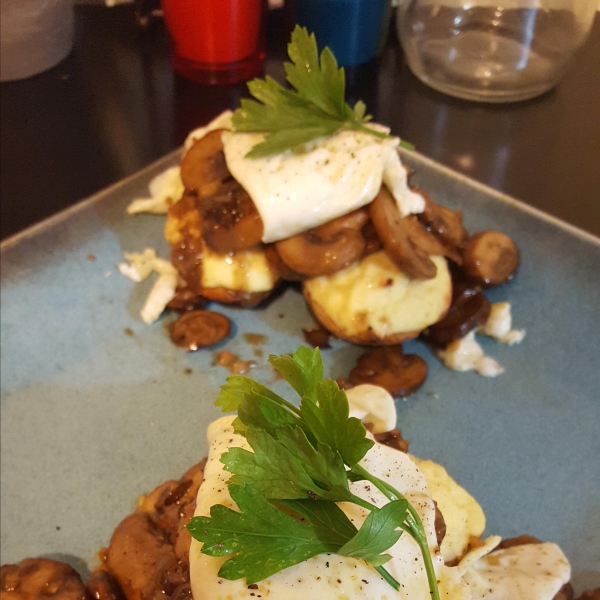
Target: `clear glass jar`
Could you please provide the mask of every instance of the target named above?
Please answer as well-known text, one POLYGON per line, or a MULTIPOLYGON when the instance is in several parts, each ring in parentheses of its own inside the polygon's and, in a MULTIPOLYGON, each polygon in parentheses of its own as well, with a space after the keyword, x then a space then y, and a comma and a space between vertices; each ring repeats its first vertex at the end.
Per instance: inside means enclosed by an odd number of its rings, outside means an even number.
POLYGON ((420 80, 437 90, 460 98, 490 102, 507 102, 527 99, 540 95, 556 85, 566 70, 572 57, 585 40, 591 29, 597 8, 596 0, 400 0, 397 15, 397 29, 410 69, 420 80))

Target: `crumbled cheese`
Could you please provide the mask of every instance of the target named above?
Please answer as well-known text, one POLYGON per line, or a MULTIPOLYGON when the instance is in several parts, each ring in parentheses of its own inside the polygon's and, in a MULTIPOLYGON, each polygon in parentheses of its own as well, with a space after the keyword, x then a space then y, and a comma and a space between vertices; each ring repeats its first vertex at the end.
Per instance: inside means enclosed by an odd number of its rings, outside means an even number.
POLYGON ((174 266, 168 261, 157 257, 155 250, 148 248, 141 253, 124 253, 124 258, 131 263, 119 263, 118 268, 120 273, 135 282, 142 282, 153 272, 159 273, 158 278, 149 294, 140 314, 145 323, 150 324, 158 319, 170 301, 174 297, 179 278, 178 274, 174 266))
POLYGON ((156 251, 147 247, 142 253, 124 253, 124 257, 132 264, 120 263, 118 267, 119 272, 133 281, 137 283, 144 281, 153 271, 153 263, 157 258, 156 251))
POLYGON ((371 423, 373 426, 372 433, 379 433, 389 431, 396 427, 397 416, 393 398, 386 390, 378 386, 370 384, 362 384, 350 389, 345 392, 347 396, 350 407, 350 416, 358 418, 364 423, 371 423))
POLYGON ((130 214, 149 213, 158 214, 166 214, 170 206, 180 200, 184 192, 184 188, 180 174, 180 167, 176 166, 168 169, 158 175, 152 179, 149 185, 150 198, 142 198, 134 199, 127 207, 127 212, 130 214))
POLYGON ((437 355, 446 367, 458 371, 466 371, 473 370, 486 377, 495 377, 505 371, 494 359, 485 355, 482 348, 475 339, 475 332, 472 331, 461 339, 452 342, 443 350, 438 350, 437 355))
POLYGON ((485 324, 480 327, 479 332, 498 340, 509 345, 518 344, 525 338, 525 330, 512 330, 512 324, 511 305, 507 302, 500 302, 492 304, 489 317, 485 324))

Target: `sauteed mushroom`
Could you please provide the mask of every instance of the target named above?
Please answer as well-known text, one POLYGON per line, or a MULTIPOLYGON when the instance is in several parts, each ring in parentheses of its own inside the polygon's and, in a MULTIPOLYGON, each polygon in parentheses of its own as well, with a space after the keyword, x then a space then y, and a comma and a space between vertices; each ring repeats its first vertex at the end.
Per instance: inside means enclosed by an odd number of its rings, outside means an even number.
POLYGON ((420 194, 425 199, 425 208, 423 212, 418 215, 419 220, 442 241, 443 244, 457 253, 457 249, 463 244, 468 235, 462 223, 462 211, 453 211, 434 202, 426 191, 412 185, 412 190, 420 194))
POLYGON ((467 276, 484 285, 491 286, 503 283, 511 279, 515 274, 520 262, 520 253, 514 241, 508 236, 500 232, 488 230, 475 234, 466 241, 463 252, 464 262, 463 269, 467 276))
MULTIPOLYGON (((409 277, 415 279, 430 279, 436 276, 436 267, 429 257, 429 253, 421 248, 415 241, 419 234, 419 224, 416 217, 402 217, 391 194, 386 188, 382 187, 379 193, 370 205, 370 216, 376 230, 387 253, 403 272, 409 277)), ((426 230, 421 225, 421 230, 427 234, 426 230)))
POLYGON ((247 192, 235 181, 231 180, 221 185, 216 194, 199 200, 200 208, 203 217, 202 224, 203 237, 208 246, 217 252, 223 253, 234 252, 246 249, 260 243, 263 235, 263 226, 262 221, 255 206, 247 192))
POLYGON ((0 569, 0 595, 3 600, 31 600, 45 598, 49 600, 85 600, 85 588, 78 573, 70 566, 65 563, 45 558, 27 558, 17 565, 13 564, 3 565, 0 569))
POLYGON ((223 129, 217 129, 196 140, 186 153, 181 164, 181 178, 185 188, 196 193, 201 198, 216 194, 221 182, 230 176, 225 160, 221 138, 223 129))
POLYGON ((205 310, 193 310, 185 313, 176 320, 171 326, 171 338, 174 343, 190 351, 194 351, 199 348, 211 346, 219 342, 229 334, 231 325, 229 319, 225 316, 219 313, 205 310))
POLYGON ((424 383, 427 373, 427 363, 417 355, 404 355, 401 346, 386 346, 371 349, 359 357, 356 366, 350 371, 349 380, 352 384, 357 385, 364 383, 374 384, 384 388, 394 397, 405 397, 413 393, 424 383))
POLYGON ((490 315, 491 306, 489 300, 475 288, 462 287, 455 293, 451 307, 445 317, 428 328, 424 333, 424 337, 433 344, 444 346, 455 340, 462 338, 476 327, 485 323, 490 315))
POLYGON ((315 277, 323 275, 330 275, 350 265, 361 257, 365 249, 365 241, 361 234, 360 230, 369 218, 364 209, 360 209, 331 221, 322 226, 275 243, 275 249, 284 263, 292 270, 308 277, 315 277))

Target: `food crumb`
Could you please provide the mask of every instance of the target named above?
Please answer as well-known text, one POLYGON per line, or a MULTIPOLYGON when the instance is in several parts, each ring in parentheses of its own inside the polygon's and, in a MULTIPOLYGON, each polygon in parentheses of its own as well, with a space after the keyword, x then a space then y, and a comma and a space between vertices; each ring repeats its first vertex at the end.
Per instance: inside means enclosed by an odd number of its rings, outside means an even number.
POLYGON ((303 329, 303 336, 305 341, 313 347, 317 347, 319 348, 326 349, 330 348, 330 335, 328 331, 322 327, 318 327, 320 328, 303 329))
POLYGON ((243 336, 246 342, 252 345, 256 345, 263 344, 267 341, 267 336, 263 334, 253 333, 244 333, 243 336))
POLYGON ((187 367, 183 369, 184 374, 192 374, 193 372, 193 370, 191 368, 187 367))
POLYGON ((96 256, 93 254, 88 254, 87 256, 87 260, 91 262, 95 261, 96 260, 96 256))
POLYGON ((249 370, 256 367, 256 362, 252 360, 240 360, 240 357, 226 350, 223 350, 216 355, 216 364, 228 368, 232 374, 244 374, 249 370))
POLYGON ((133 330, 131 328, 127 327, 123 329, 123 331, 125 335, 129 336, 133 336, 135 335, 133 330))
POLYGON ((217 354, 216 359, 216 363, 217 365, 229 368, 235 363, 238 358, 236 355, 226 350, 223 350, 217 354))

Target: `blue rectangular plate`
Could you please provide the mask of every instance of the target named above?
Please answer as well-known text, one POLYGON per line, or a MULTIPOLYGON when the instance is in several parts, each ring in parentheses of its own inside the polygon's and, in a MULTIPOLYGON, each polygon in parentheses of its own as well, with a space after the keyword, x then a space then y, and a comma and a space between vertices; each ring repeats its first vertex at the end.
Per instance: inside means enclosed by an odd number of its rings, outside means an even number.
MULTIPOLYGON (((124 208, 133 197, 147 195, 147 185, 152 176, 178 161, 175 152, 132 177, 2 244, 1 325, 1 555, 4 563, 42 555, 67 560, 84 574, 97 563, 96 551, 108 543, 114 527, 134 508, 136 497, 169 478, 176 478, 206 454, 205 428, 219 413, 212 403, 229 372, 215 364, 215 355, 221 348, 258 363, 252 376, 282 392, 286 390, 266 361, 268 354, 290 352, 303 342, 301 329, 314 323, 299 292, 289 288, 266 307, 255 310, 217 307, 233 320, 233 335, 216 349, 188 353, 170 343, 164 320, 149 326, 140 321, 139 311, 152 282, 135 285, 115 271, 123 252, 153 247, 166 258, 169 250, 162 234, 164 218, 150 215, 128 216, 124 208), (263 344, 249 343, 245 333, 264 334, 263 344)), ((515 281, 488 292, 492 302, 507 299, 513 304, 514 327, 528 330, 523 344, 512 348, 484 338, 483 348, 507 369, 497 380, 445 370, 419 341, 406 344, 406 351, 423 355, 431 369, 423 389, 398 404, 399 424, 415 455, 438 461, 481 502, 487 516, 487 532, 507 537, 525 533, 560 544, 572 563, 576 590, 600 586, 600 384, 598 354, 600 339, 597 311, 600 298, 600 240, 454 173, 415 153, 403 153, 403 159, 418 172, 414 180, 440 203, 463 210, 468 230, 499 229, 518 241, 523 262, 515 281)), ((337 341, 324 354, 330 376, 345 376, 362 349, 337 341)))

